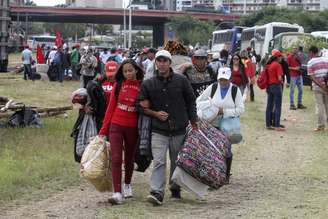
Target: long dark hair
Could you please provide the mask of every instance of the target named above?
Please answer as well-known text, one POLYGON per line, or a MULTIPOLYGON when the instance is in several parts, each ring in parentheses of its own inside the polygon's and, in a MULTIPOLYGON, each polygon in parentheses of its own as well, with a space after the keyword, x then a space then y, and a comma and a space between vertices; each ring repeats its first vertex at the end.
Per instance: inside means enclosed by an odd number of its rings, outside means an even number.
POLYGON ((116 84, 115 96, 118 97, 122 84, 123 80, 125 79, 123 73, 123 66, 126 64, 131 64, 137 72, 136 75, 136 79, 140 81, 142 81, 144 76, 144 73, 142 68, 132 59, 127 59, 123 61, 117 71, 115 78, 117 85, 116 84))
POLYGON ((278 57, 274 56, 271 56, 268 60, 266 64, 267 65, 268 65, 275 61, 278 61, 278 57))
POLYGON ((232 57, 230 64, 230 68, 232 72, 233 70, 233 59, 236 55, 239 59, 239 67, 242 78, 243 85, 244 83, 245 85, 248 81, 245 70, 245 67, 239 54, 240 53, 235 53, 232 57))

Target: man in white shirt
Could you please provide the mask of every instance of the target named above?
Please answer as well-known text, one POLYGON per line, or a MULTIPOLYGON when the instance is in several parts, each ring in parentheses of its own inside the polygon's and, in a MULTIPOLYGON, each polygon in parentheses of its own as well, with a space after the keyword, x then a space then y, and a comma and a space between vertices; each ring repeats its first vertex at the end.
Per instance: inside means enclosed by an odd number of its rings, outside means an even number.
POLYGON ((29 51, 29 46, 27 45, 23 51, 22 54, 22 60, 24 67, 24 80, 30 79, 33 80, 31 65, 33 59, 32 58, 32 53, 30 49, 29 51))
POLYGON ((108 49, 107 48, 103 48, 105 49, 101 52, 99 58, 100 56, 101 64, 101 72, 103 76, 105 72, 105 66, 108 60, 108 59, 111 55, 108 51, 108 49))

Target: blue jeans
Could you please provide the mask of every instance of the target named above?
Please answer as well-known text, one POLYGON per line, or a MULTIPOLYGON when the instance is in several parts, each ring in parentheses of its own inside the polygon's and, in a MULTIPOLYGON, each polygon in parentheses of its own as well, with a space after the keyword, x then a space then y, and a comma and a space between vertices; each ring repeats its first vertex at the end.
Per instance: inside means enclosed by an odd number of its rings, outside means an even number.
POLYGON ((271 126, 271 121, 273 121, 273 126, 276 127, 280 127, 281 108, 282 104, 282 86, 279 84, 271 84, 267 89, 268 99, 267 97, 266 117, 266 126, 269 127, 271 126))
POLYGON ((294 94, 295 86, 297 86, 298 90, 298 105, 301 104, 302 104, 302 96, 303 80, 302 75, 294 77, 292 75, 290 78, 290 105, 294 105, 294 94))

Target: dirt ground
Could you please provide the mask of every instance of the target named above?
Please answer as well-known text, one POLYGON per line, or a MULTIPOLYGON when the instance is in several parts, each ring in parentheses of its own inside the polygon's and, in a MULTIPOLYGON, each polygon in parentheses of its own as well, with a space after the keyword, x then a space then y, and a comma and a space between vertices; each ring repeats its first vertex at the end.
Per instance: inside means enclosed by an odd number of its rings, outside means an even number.
POLYGON ((317 134, 312 131, 315 125, 316 119, 311 95, 306 104, 310 107, 305 110, 289 111, 286 97, 284 100, 282 122, 287 128, 287 132, 278 132, 265 130, 263 120, 265 99, 264 93, 258 91, 256 103, 247 103, 249 112, 245 113, 243 124, 244 142, 233 147, 234 157, 232 165, 232 173, 231 184, 223 187, 216 191, 210 191, 205 201, 198 200, 193 195, 183 192, 183 200, 176 202, 167 197, 162 207, 154 207, 147 203, 145 199, 148 193, 149 170, 146 174, 136 173, 133 180, 135 197, 121 206, 111 206, 107 201, 110 194, 97 193, 90 185, 82 181, 80 185, 52 195, 44 200, 33 201, 23 204, 14 204, 8 207, 6 211, 0 213, 0 218, 149 218, 312 218, 328 218, 328 154, 327 131, 317 134))

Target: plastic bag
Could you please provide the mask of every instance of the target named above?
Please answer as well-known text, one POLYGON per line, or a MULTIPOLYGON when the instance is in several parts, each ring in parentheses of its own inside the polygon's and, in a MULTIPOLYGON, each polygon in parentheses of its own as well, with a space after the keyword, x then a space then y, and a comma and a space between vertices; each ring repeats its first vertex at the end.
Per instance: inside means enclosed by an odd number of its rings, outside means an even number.
POLYGON ((85 150, 82 156, 80 170, 80 175, 85 178, 94 185, 97 190, 101 192, 110 191, 112 190, 111 166, 110 167, 111 159, 110 147, 109 143, 99 136, 95 136, 88 145, 85 150))

